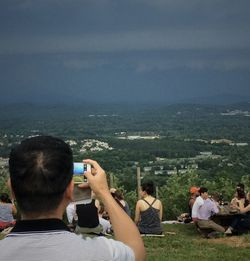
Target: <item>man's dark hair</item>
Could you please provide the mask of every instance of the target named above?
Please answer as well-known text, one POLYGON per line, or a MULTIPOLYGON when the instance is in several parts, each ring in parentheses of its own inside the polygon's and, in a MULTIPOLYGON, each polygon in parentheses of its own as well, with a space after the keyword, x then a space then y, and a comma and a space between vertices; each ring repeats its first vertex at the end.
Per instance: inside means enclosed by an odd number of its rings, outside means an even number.
POLYGON ((202 193, 208 192, 208 189, 204 187, 200 187, 199 191, 200 195, 202 193))
POLYGON ((142 191, 144 191, 149 195, 153 195, 155 191, 155 187, 153 182, 151 181, 143 183, 141 187, 142 189, 142 191))
POLYGON ((12 187, 20 210, 25 213, 36 213, 47 212, 56 209, 61 201, 66 188, 72 179, 73 171, 73 156, 69 145, 60 139, 49 136, 37 136, 24 140, 19 145, 12 149, 9 159, 9 168, 12 187))

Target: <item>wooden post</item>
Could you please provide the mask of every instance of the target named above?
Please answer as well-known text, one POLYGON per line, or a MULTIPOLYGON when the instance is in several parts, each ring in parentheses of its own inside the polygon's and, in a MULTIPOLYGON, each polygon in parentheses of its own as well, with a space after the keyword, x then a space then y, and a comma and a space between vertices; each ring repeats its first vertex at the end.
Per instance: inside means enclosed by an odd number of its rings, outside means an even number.
POLYGON ((110 183, 109 181, 110 185, 109 183, 111 189, 112 187, 113 189, 114 183, 114 177, 113 173, 110 173, 110 183))
POLYGON ((156 198, 159 198, 159 189, 157 185, 156 188, 156 198))
POLYGON ((141 185, 141 178, 140 171, 140 167, 137 167, 137 189, 138 201, 140 199, 140 195, 141 185))

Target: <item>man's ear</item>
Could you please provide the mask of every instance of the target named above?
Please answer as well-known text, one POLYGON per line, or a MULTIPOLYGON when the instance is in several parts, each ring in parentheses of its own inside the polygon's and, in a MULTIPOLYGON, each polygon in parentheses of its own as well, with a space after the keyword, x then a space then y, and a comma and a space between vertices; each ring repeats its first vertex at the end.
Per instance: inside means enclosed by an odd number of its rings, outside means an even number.
POLYGON ((66 198, 70 200, 71 202, 73 199, 74 184, 74 183, 73 179, 72 179, 66 189, 65 194, 66 198))
POLYGON ((7 182, 7 186, 10 192, 11 199, 13 199, 14 201, 15 197, 12 187, 10 178, 8 178, 7 182))

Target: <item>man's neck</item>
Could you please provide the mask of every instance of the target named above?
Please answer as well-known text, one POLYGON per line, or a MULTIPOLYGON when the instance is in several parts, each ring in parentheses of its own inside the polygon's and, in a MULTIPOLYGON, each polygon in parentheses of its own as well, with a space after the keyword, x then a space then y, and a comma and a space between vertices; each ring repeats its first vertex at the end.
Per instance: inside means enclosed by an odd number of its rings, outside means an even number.
POLYGON ((45 219, 61 219, 62 221, 62 214, 57 211, 50 211, 52 212, 42 213, 22 213, 21 215, 21 219, 24 220, 28 220, 45 219))
POLYGON ((23 220, 27 220, 44 219, 58 219, 62 220, 63 219, 63 215, 65 211, 66 207, 69 203, 69 201, 65 201, 67 200, 63 201, 62 201, 57 208, 50 211, 45 212, 37 212, 21 213, 21 219, 23 220))

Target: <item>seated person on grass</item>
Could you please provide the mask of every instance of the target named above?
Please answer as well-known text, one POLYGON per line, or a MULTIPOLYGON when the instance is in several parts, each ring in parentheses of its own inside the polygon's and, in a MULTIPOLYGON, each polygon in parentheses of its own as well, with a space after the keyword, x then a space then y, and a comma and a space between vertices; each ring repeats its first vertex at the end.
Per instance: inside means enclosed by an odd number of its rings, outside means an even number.
POLYGON ((248 191, 246 201, 242 200, 238 200, 238 201, 236 204, 237 208, 241 214, 242 215, 236 215, 233 219, 232 223, 231 224, 226 231, 225 234, 230 235, 234 233, 241 234, 245 232, 249 232, 250 230, 250 203, 249 205, 250 199, 250 194, 248 191))
POLYGON ((153 196, 155 190, 153 182, 149 182, 142 184, 140 194, 142 198, 143 199, 138 200, 136 205, 135 216, 135 222, 137 225, 141 234, 157 234, 159 235, 163 233, 163 230, 161 224, 163 210, 161 201, 153 196))
MULTIPOLYGON (((68 226, 72 232, 74 232, 78 234, 82 234, 86 236, 91 235, 101 235, 106 233, 106 229, 104 229, 103 226, 100 221, 100 215, 98 214, 98 210, 100 207, 99 201, 97 200, 92 199, 91 203, 87 204, 79 204, 76 202, 72 202, 67 206, 66 211, 68 222, 68 226)), ((105 223, 105 228, 106 228, 107 224, 108 223, 102 222, 105 223)), ((110 224, 109 220, 107 222, 110 224)))
POLYGON ((236 190, 234 198, 232 199, 230 203, 230 207, 233 209, 238 209, 239 200, 240 201, 242 201, 244 205, 245 204, 247 205, 248 203, 246 202, 248 202, 246 198, 246 194, 244 190, 245 189, 243 189, 239 187, 237 187, 236 190))
POLYGON ((193 206, 192 213, 192 218, 193 220, 201 230, 206 229, 210 229, 213 231, 207 235, 208 238, 213 237, 217 235, 217 233, 212 233, 215 232, 224 233, 225 229, 210 219, 212 215, 219 212, 218 203, 214 202, 213 200, 209 198, 207 188, 203 187, 202 186, 199 190, 200 195, 196 200, 193 206))
POLYGON ((15 205, 12 202, 9 197, 7 193, 2 193, 0 199, 0 230, 2 230, 15 224, 15 221, 13 215, 15 215, 17 212, 15 205))
POLYGON ((100 235, 102 231, 102 227, 99 222, 98 208, 96 206, 95 201, 96 200, 92 199, 91 203, 85 204, 76 204, 76 211, 77 219, 75 232, 78 234, 91 234, 100 235))
POLYGON ((128 204, 125 200, 123 195, 121 191, 117 189, 113 188, 110 189, 111 194, 117 202, 130 217, 131 214, 130 209, 128 204))
POLYGON ((188 204, 190 218, 192 215, 192 208, 194 203, 196 199, 200 194, 199 193, 199 187, 191 187, 189 191, 190 192, 190 196, 188 204))

